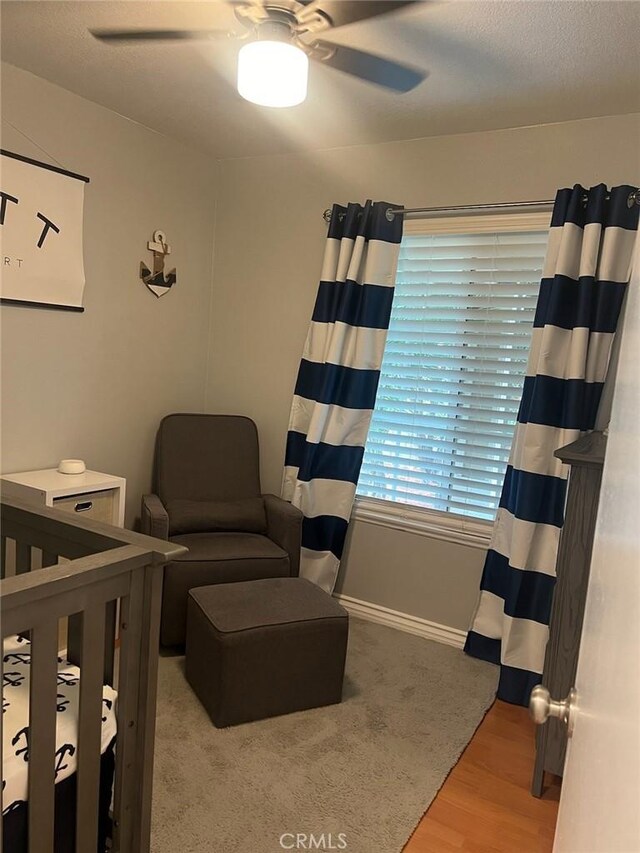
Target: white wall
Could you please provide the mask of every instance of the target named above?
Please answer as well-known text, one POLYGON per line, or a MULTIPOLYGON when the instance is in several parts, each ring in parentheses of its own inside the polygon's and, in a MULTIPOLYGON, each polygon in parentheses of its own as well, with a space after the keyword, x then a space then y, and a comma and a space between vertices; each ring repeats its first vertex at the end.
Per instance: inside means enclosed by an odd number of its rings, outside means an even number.
POLYGON ((82 457, 91 468, 125 476, 128 482, 127 521, 130 525, 139 511, 140 496, 150 485, 153 441, 159 419, 168 411, 203 409, 206 377, 215 207, 216 164, 199 153, 15 67, 2 64, 2 147, 47 162, 57 160, 68 169, 91 177, 86 189, 84 251, 86 282, 83 314, 8 306, 2 306, 2 473, 53 466, 63 457, 82 457), (151 256, 145 245, 156 228, 165 230, 172 248, 171 263, 177 267, 178 282, 167 295, 157 300, 138 278, 140 260, 150 264, 151 256), (34 145, 14 128, 32 138, 34 145))
MULTIPOLYGON (((335 201, 382 199, 407 206, 448 205, 552 198, 558 186, 640 182, 640 115, 582 120, 552 125, 353 147, 298 154, 231 160, 221 162, 214 276, 211 364, 206 403, 208 411, 245 413, 256 420, 260 430, 264 488, 279 491, 290 401, 317 286, 326 227, 320 214, 335 201)), ((465 630, 476 599, 484 553, 478 550, 357 522, 353 526, 337 589, 342 593, 465 630)))

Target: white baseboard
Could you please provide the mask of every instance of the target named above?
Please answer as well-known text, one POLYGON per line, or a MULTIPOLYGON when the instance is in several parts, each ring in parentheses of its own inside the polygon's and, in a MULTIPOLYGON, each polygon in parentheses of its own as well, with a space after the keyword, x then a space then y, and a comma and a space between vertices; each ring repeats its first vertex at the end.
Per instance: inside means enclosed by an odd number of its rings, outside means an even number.
POLYGON ((369 602, 364 601, 344 595, 335 595, 336 600, 352 614, 357 617, 431 640, 462 649, 466 638, 465 631, 436 623, 422 618, 397 611, 369 602))

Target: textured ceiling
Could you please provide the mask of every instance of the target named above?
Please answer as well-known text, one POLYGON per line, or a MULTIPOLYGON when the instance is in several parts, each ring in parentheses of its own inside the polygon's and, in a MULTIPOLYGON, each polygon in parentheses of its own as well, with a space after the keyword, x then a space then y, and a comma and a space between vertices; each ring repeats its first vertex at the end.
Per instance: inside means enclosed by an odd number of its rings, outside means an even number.
POLYGON ((331 39, 430 69, 429 78, 414 91, 403 96, 390 93, 312 63, 308 99, 303 105, 286 110, 269 110, 246 103, 236 93, 234 83, 237 44, 226 42, 114 47, 98 43, 86 31, 91 27, 164 27, 168 28, 237 27, 232 8, 223 2, 147 2, 143 0, 84 2, 5 0, 2 4, 2 59, 47 79, 159 131, 206 150, 218 157, 237 157, 300 149, 319 148, 562 121, 578 118, 640 111, 640 2, 573 0, 526 0, 423 3, 392 16, 350 25, 330 34, 331 39))

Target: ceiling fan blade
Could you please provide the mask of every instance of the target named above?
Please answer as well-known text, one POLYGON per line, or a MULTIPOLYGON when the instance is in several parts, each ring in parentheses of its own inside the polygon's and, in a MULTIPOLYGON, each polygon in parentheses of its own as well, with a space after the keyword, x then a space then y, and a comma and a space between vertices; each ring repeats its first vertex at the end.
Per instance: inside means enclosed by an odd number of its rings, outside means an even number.
POLYGON ((313 0, 308 5, 315 11, 320 12, 331 19, 333 28, 344 26, 352 23, 398 11, 403 8, 421 2, 421 0, 313 0))
POLYGON ((147 30, 90 30, 91 34, 98 40, 109 43, 163 42, 198 40, 205 40, 230 37, 229 32, 222 30, 147 30))
POLYGON ((321 62, 343 72, 383 87, 399 92, 407 92, 413 89, 418 85, 428 76, 428 72, 352 48, 317 40, 312 46, 331 52, 326 58, 316 57, 321 62))

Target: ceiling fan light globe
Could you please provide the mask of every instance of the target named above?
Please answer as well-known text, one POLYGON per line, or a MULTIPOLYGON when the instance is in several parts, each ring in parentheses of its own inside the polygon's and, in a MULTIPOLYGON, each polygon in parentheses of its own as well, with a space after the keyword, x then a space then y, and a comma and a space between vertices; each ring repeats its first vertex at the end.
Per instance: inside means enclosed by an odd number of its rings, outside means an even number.
POLYGON ((308 72, 309 60, 304 51, 292 44, 280 41, 260 40, 243 45, 238 54, 238 67, 237 86, 239 94, 248 101, 263 106, 280 108, 298 105, 305 100, 307 92, 308 72))

